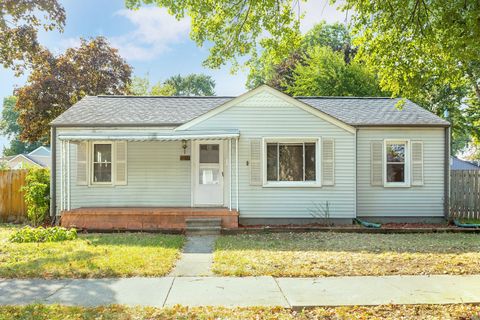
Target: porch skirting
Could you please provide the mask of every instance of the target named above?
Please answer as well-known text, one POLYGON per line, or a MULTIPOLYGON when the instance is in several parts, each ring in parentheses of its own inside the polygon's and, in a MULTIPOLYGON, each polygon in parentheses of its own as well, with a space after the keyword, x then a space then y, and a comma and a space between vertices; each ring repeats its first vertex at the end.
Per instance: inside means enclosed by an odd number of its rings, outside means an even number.
POLYGON ((171 229, 182 230, 187 226, 185 220, 189 218, 221 218, 222 222, 222 228, 238 228, 238 211, 225 208, 199 208, 177 207, 123 207, 119 208, 107 207, 90 207, 88 208, 80 208, 62 212, 60 221, 60 225, 64 227, 74 227, 79 229, 101 231, 123 230, 142 231, 150 231, 171 229))

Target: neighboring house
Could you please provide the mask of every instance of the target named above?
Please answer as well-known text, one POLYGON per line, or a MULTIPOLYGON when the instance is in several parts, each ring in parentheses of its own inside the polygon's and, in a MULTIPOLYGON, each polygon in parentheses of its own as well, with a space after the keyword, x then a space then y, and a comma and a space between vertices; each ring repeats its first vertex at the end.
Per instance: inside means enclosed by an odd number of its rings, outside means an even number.
POLYGON ((398 99, 382 98, 326 97, 291 97, 267 86, 262 86, 237 97, 168 97, 90 96, 84 98, 52 122, 53 171, 52 215, 82 213, 91 215, 83 220, 107 221, 113 228, 117 220, 108 218, 109 213, 114 214, 139 212, 147 216, 161 213, 152 208, 189 207, 195 208, 216 207, 239 214, 240 223, 248 224, 267 223, 297 223, 312 222, 312 217, 325 214, 313 209, 329 203, 330 217, 334 222, 350 222, 356 217, 374 220, 439 220, 444 218, 448 191, 449 123, 408 100, 401 109, 395 107, 398 99))
POLYGON ((455 157, 451 156, 450 159, 451 159, 450 166, 451 170, 480 170, 480 166, 477 165, 471 162, 459 159, 455 157))
POLYGON ((48 147, 41 146, 27 154, 21 154, 14 156, 10 157, 6 162, 7 166, 13 169, 22 169, 30 166, 46 168, 50 168, 51 164, 51 153, 48 147))

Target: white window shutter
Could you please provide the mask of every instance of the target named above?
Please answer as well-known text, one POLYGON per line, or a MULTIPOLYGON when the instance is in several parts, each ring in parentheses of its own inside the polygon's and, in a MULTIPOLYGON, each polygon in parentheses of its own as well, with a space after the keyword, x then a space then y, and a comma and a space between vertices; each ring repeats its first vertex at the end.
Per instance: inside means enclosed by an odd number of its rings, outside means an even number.
POLYGON ((250 142, 250 185, 260 186, 263 184, 262 173, 262 161, 261 163, 262 155, 262 139, 251 139, 250 142))
POLYGON ((321 150, 322 154, 322 185, 327 186, 333 186, 335 182, 334 163, 334 140, 330 138, 322 138, 322 146, 321 150))
POLYGON ((423 163, 423 142, 419 141, 412 141, 411 146, 411 185, 419 186, 424 184, 423 163))
POLYGON ((77 145, 77 169, 76 184, 79 185, 87 185, 88 183, 88 148, 88 143, 86 142, 79 142, 77 145))
POLYGON ((383 141, 371 141, 371 155, 370 159, 371 167, 371 186, 383 186, 383 170, 383 141))
POLYGON ((127 141, 119 141, 115 143, 115 170, 115 185, 127 185, 127 141))

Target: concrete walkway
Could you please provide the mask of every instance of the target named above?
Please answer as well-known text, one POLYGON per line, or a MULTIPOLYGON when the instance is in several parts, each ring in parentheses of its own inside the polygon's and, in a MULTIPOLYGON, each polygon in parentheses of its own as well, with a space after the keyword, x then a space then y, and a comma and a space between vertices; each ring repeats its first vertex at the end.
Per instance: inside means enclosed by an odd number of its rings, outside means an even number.
POLYGON ((279 306, 297 308, 319 306, 358 305, 401 304, 431 304, 480 303, 480 275, 468 276, 406 276, 360 277, 300 278, 246 277, 242 278, 226 277, 174 277, 152 278, 56 280, 0 280, 0 305, 39 303, 56 303, 68 305, 94 306, 112 304, 118 304, 162 307, 178 304, 189 306, 279 306))
POLYGON ((211 271, 211 267, 213 260, 213 256, 214 246, 217 236, 188 236, 181 258, 178 260, 174 268, 169 275, 173 277, 196 276, 213 276, 213 272, 211 271))

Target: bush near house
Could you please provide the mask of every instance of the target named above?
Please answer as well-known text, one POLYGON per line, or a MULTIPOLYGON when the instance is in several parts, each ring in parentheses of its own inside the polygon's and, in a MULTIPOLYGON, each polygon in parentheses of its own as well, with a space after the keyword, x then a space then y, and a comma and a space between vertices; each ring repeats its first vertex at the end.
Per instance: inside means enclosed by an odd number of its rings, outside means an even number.
POLYGON ((30 167, 25 180, 26 185, 20 189, 25 193, 25 202, 27 206, 27 215, 30 222, 35 226, 37 226, 45 221, 45 219, 49 210, 50 198, 50 170, 43 168, 38 168, 30 167))

